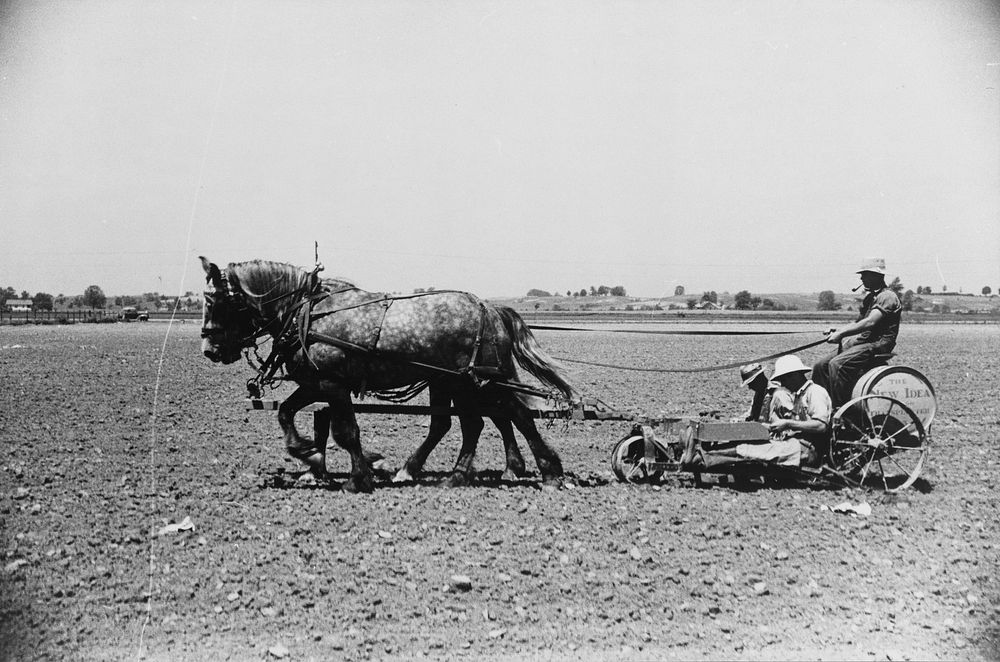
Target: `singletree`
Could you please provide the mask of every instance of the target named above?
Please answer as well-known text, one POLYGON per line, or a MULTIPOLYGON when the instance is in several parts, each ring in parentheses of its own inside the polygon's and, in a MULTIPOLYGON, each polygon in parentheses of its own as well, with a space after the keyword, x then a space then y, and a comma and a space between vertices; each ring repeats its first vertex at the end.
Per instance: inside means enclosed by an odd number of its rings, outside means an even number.
POLYGON ((982 295, 987 296, 991 295, 992 291, 991 287, 989 286, 984 286, 982 289, 982 295))

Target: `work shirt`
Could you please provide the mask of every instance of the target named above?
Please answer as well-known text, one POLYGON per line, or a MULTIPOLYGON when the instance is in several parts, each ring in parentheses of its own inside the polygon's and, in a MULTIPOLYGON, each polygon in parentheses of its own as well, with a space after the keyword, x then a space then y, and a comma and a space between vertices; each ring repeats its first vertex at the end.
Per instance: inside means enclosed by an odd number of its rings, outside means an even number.
POLYGON ((865 319, 873 310, 880 310, 883 315, 882 319, 874 326, 861 332, 848 346, 869 343, 873 345, 876 352, 885 353, 891 352, 895 346, 898 334, 902 308, 898 296, 890 289, 883 287, 882 289, 868 293, 864 299, 857 320, 865 319))
MULTIPOLYGON (((791 393, 788 389, 781 387, 775 390, 771 406, 772 412, 779 418, 801 421, 816 420, 829 427, 832 411, 832 402, 829 394, 826 389, 810 380, 806 380, 805 384, 795 393, 791 393)), ((780 438, 798 437, 813 442, 825 443, 828 439, 828 432, 813 434, 787 430, 780 433, 780 438)))
MULTIPOLYGON (((817 448, 824 448, 828 439, 828 432, 815 434, 786 430, 772 437, 770 442, 762 444, 739 444, 736 448, 737 457, 786 466, 801 466, 803 453, 812 458, 817 448), (807 442, 805 452, 801 442, 807 442)), ((795 394, 780 386, 773 390, 770 406, 770 411, 775 417, 802 421, 817 420, 829 425, 832 414, 832 404, 829 395, 825 389, 808 379, 795 394)))

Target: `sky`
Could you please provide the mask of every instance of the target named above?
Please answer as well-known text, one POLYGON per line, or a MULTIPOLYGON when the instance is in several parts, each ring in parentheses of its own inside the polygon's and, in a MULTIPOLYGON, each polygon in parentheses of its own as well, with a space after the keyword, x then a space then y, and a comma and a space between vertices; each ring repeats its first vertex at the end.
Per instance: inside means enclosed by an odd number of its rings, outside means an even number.
POLYGON ((259 258, 312 266, 315 241, 327 275, 348 277, 367 290, 400 292, 429 287, 469 290, 486 297, 519 296, 534 288, 557 292, 620 284, 633 296, 707 292, 845 292, 858 283, 855 271, 863 258, 881 255, 906 287, 979 293, 985 285, 1000 292, 1000 8, 993 2, 970 0, 791 2, 783 0, 631 1, 289 1, 94 0, 34 2, 0 1, 0 287, 70 295, 97 283, 107 295, 204 290, 199 254, 221 264, 259 258))

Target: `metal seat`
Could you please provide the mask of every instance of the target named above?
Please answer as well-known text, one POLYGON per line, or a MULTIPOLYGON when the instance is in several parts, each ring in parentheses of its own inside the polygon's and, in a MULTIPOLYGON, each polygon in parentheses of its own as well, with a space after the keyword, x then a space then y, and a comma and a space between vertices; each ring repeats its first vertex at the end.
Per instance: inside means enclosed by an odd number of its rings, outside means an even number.
POLYGON ((878 353, 874 354, 872 362, 872 367, 878 367, 883 366, 888 364, 889 362, 896 354, 895 352, 890 352, 888 353, 878 353))

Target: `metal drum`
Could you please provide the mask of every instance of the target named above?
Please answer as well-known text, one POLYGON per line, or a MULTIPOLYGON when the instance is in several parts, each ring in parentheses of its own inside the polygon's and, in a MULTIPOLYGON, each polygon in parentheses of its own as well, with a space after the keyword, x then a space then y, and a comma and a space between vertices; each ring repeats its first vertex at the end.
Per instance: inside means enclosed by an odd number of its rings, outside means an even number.
POLYGON ((881 395, 890 397, 900 401, 912 410, 920 420, 925 429, 929 429, 936 412, 936 398, 933 387, 924 375, 918 371, 909 367, 882 365, 867 372, 857 381, 852 392, 852 399, 867 395, 881 395))

